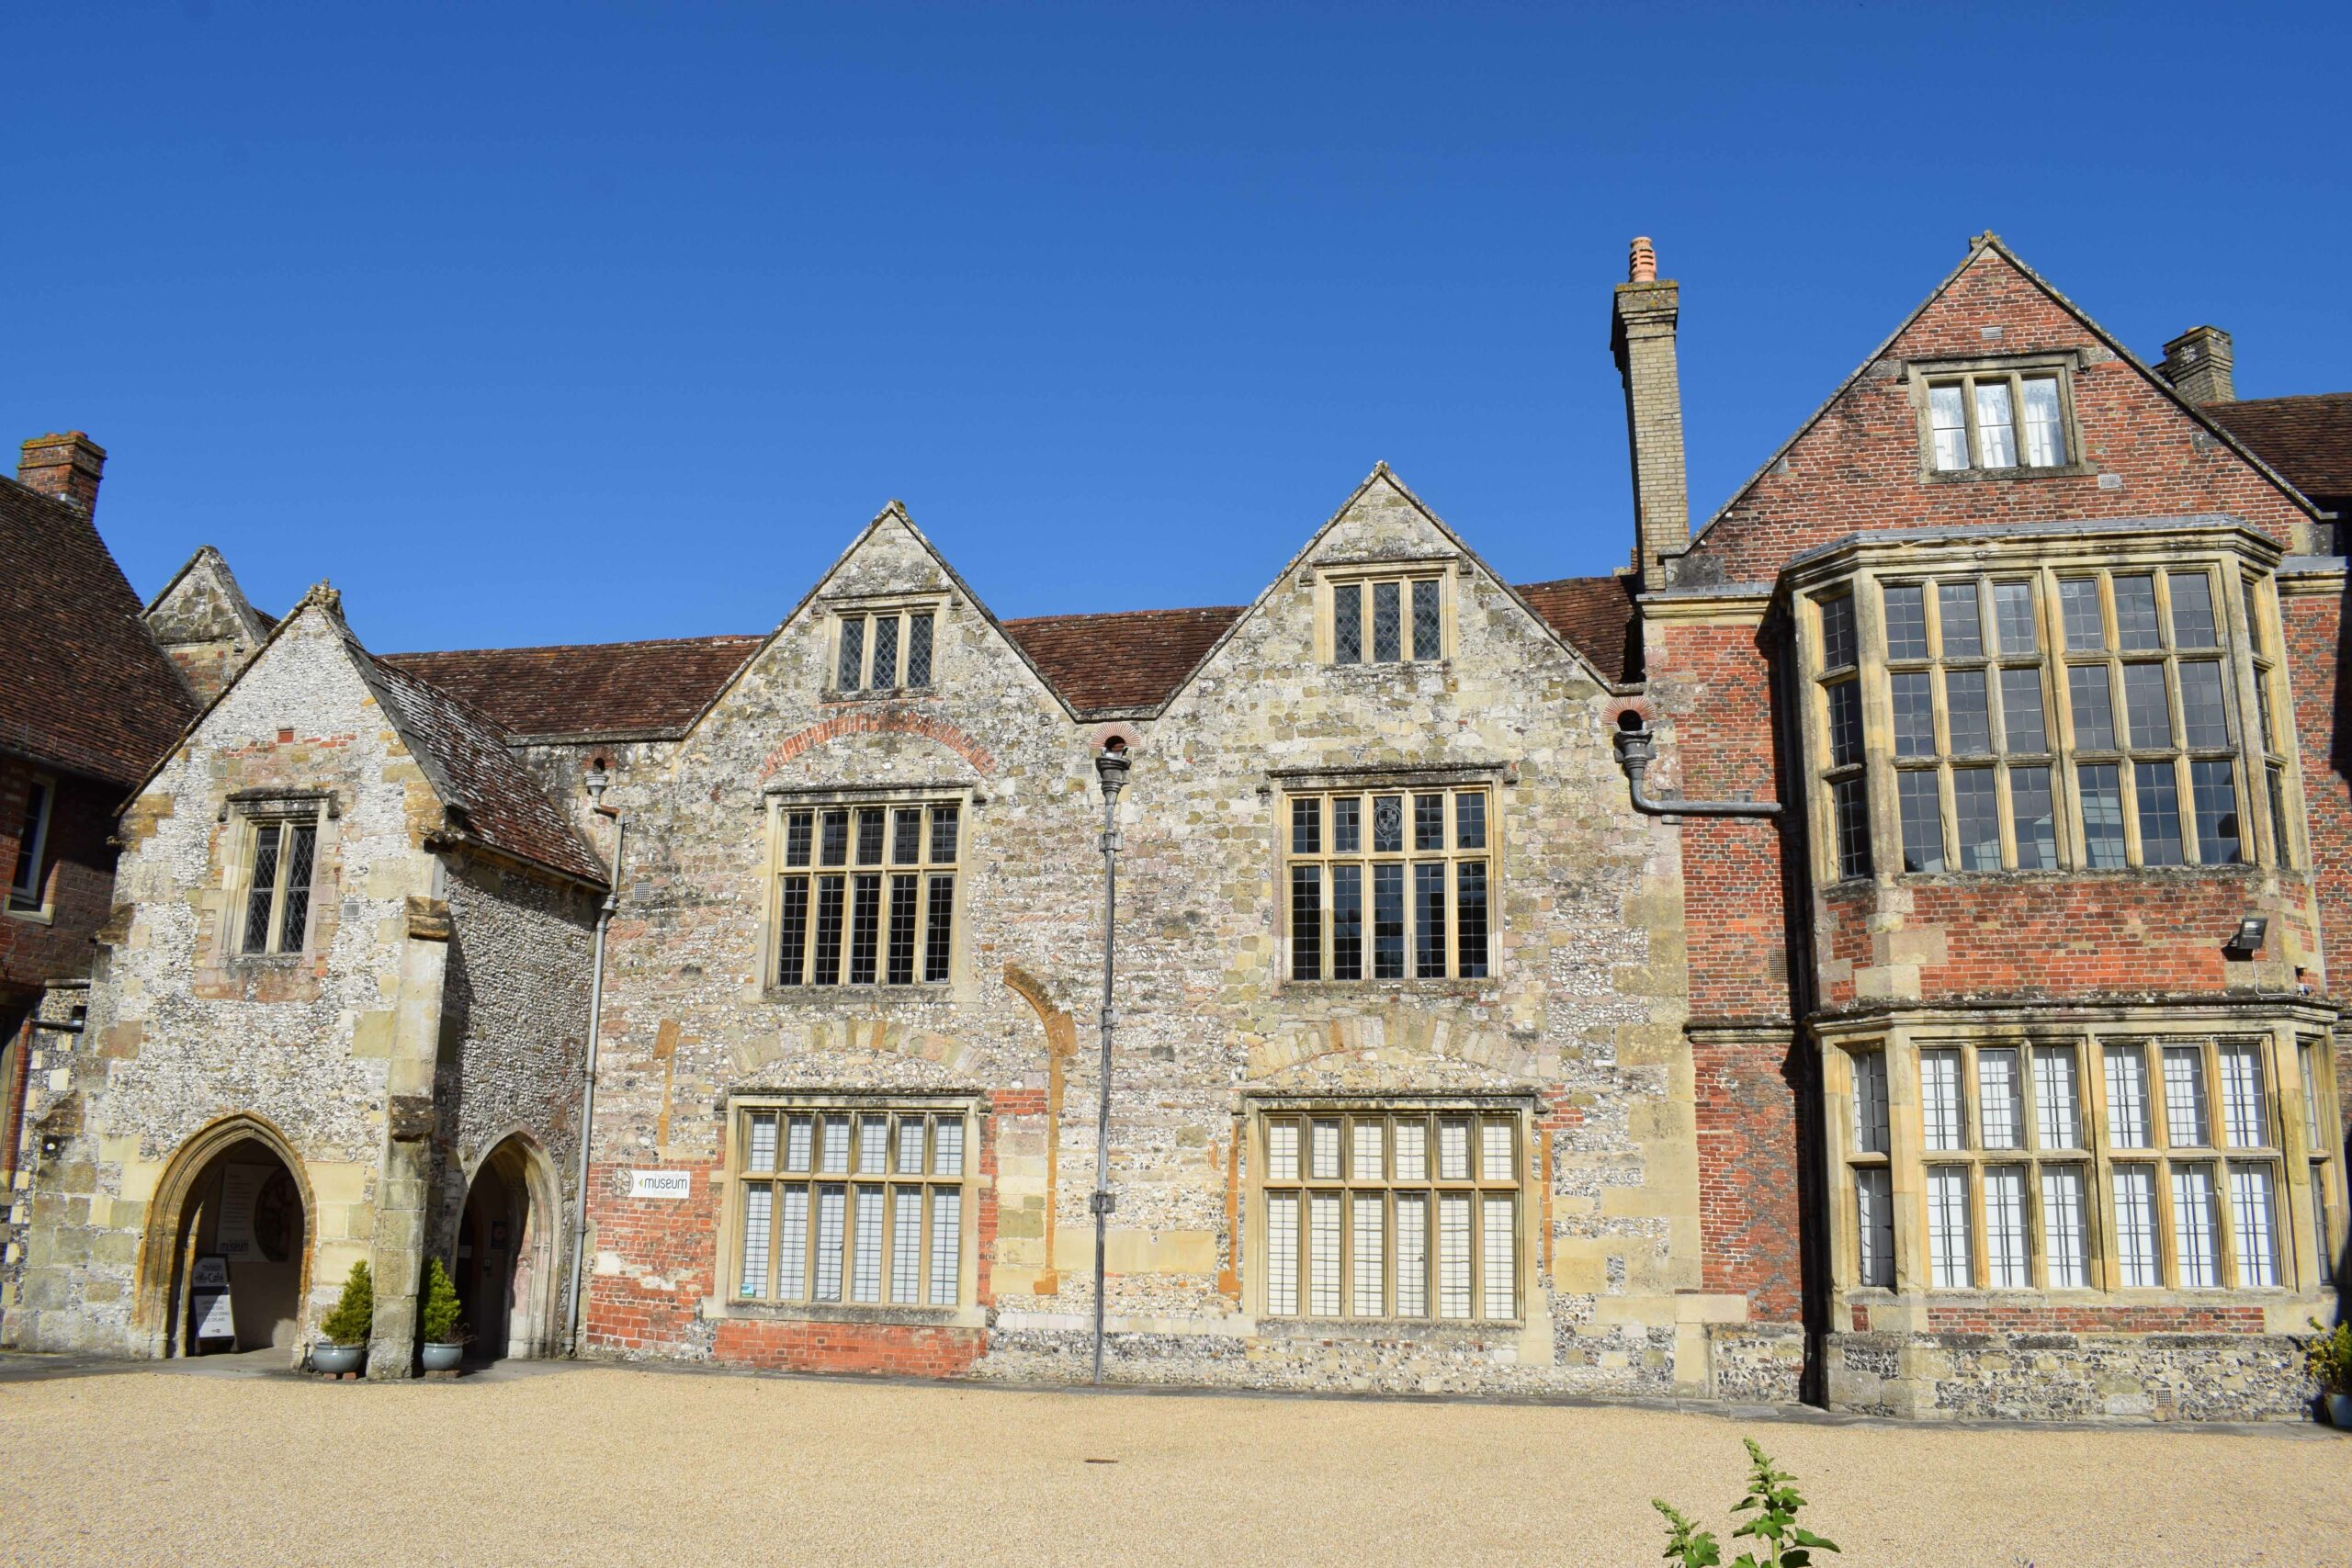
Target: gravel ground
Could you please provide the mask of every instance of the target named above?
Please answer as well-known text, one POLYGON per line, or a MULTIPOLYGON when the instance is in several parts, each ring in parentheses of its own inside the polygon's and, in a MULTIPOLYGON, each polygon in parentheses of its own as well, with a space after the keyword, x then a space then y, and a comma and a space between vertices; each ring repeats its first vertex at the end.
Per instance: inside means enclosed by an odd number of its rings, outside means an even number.
POLYGON ((1844 1547, 1835 1562, 1906 1567, 2343 1563, 2352 1534, 2352 1436, 2134 1428, 2048 1431, 1762 1420, 1634 1408, 1049 1393, 574 1368, 534 1375, 392 1386, 141 1371, 0 1382, 0 1561, 15 1563, 1007 1562, 1517 1562, 1653 1565, 1663 1540, 1648 1498, 1662 1493, 1720 1530, 1741 1487, 1744 1436, 1754 1436, 1804 1484, 1808 1523, 1844 1547))

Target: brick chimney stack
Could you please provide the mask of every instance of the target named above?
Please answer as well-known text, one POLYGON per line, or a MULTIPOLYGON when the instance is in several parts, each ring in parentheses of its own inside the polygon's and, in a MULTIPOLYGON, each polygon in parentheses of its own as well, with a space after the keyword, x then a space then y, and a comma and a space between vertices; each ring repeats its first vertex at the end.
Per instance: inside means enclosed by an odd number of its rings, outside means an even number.
POLYGON ((1648 237, 1634 239, 1629 254, 1629 281, 1615 287, 1612 317, 1612 350, 1624 386, 1636 513, 1637 542, 1635 562, 1644 590, 1661 588, 1667 583, 1666 558, 1681 553, 1689 544, 1689 507, 1676 342, 1679 305, 1679 284, 1658 278, 1655 250, 1648 237))
POLYGON ((2233 348, 2230 334, 2208 324, 2192 328, 2165 344, 2160 371, 2187 402, 2199 406, 2233 401, 2233 348))
POLYGON ((107 452, 78 431, 63 434, 51 434, 23 443, 17 479, 25 487, 70 503, 86 513, 94 511, 107 452))

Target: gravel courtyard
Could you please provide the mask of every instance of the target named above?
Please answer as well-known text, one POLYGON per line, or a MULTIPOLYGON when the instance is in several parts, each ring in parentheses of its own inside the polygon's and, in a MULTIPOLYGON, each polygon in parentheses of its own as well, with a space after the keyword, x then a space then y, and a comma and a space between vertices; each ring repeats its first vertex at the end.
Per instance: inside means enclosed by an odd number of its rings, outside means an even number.
POLYGON ((1961 1430, 1739 1418, 1645 1409, 1125 1394, 1105 1396, 575 1367, 446 1384, 380 1386, 143 1371, 25 1379, 0 1377, 0 1562, 145 1563, 1250 1562, 1655 1564, 1663 1540, 1647 1500, 1661 1493, 1725 1533, 1750 1435, 1802 1479, 1813 1525, 1845 1549, 1827 1562, 1908 1568, 2343 1562, 2352 1542, 2352 1436, 2133 1428, 2096 1431, 1961 1430))

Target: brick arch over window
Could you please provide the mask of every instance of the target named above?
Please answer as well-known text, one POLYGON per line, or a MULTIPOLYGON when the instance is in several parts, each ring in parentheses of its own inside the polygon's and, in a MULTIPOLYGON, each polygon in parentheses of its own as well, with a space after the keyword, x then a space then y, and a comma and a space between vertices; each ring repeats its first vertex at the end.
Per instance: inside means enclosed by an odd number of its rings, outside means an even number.
POLYGON ((256 1113, 239 1111, 216 1118, 185 1140, 169 1160, 150 1201, 141 1244, 132 1329, 145 1354, 159 1359, 170 1355, 175 1320, 175 1303, 186 1283, 183 1239, 191 1200, 216 1157, 243 1142, 259 1143, 282 1163, 294 1182, 303 1210, 300 1270, 295 1297, 299 1312, 308 1314, 318 1210, 303 1161, 281 1130, 256 1113))

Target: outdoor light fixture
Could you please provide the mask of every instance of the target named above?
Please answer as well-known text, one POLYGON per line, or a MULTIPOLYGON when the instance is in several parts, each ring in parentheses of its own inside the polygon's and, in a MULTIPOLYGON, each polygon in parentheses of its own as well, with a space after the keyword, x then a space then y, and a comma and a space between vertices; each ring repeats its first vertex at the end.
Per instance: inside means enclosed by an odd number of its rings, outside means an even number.
POLYGON ((2265 943, 2268 921, 2267 917, 2249 915, 2242 918, 2226 946, 2227 950, 2249 959, 2259 953, 2265 943))
POLYGON ((1092 1360, 1092 1382, 1102 1382, 1104 1348, 1107 1222, 1116 1204, 1109 1187, 1109 1132, 1114 1014, 1113 1002, 1115 899, 1115 861, 1118 845, 1116 806, 1131 765, 1125 739, 1114 734, 1106 739, 1094 760, 1104 802, 1103 827, 1100 840, 1104 861, 1104 945, 1100 1023, 1100 1087, 1098 1109, 1096 1183, 1089 1203, 1095 1224, 1092 1360))

